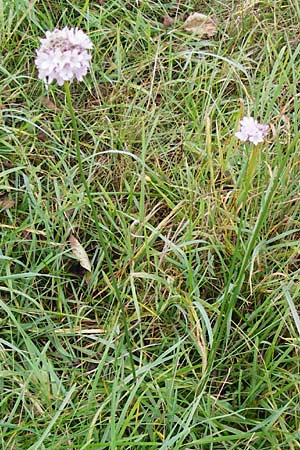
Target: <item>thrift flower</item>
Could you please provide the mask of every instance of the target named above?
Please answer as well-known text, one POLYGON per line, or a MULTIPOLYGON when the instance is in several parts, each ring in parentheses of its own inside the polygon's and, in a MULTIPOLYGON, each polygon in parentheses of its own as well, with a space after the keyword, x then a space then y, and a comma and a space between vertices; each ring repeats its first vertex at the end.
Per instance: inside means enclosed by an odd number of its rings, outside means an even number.
POLYGON ((269 126, 266 124, 259 124, 256 120, 251 117, 244 117, 240 122, 240 130, 234 134, 235 136, 242 141, 247 141, 252 142, 255 146, 259 143, 264 141, 264 137, 266 136, 269 126))
POLYGON ((61 30, 57 29, 46 32, 46 38, 40 39, 41 45, 37 51, 37 55, 35 62, 38 69, 38 76, 48 84, 55 80, 61 86, 66 81, 72 81, 74 77, 80 82, 86 74, 89 68, 91 56, 88 51, 94 46, 88 36, 81 30, 77 28, 70 28, 66 27, 61 30))

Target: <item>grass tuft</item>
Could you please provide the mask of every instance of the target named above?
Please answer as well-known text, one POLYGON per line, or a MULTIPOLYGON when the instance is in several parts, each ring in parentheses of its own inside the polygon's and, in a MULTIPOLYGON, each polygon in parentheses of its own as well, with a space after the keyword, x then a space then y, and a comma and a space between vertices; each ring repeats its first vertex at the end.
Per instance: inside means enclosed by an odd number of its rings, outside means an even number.
POLYGON ((0 3, 0 236, 0 389, 0 446, 5 450, 75 449, 79 450, 172 449, 176 450, 215 449, 297 449, 300 441, 299 403, 300 381, 299 354, 299 123, 299 32, 300 2, 288 0, 240 2, 228 1, 128 1, 14 0, 0 3), (56 27, 78 26, 88 33, 94 44, 92 68, 83 83, 71 83, 73 118, 62 87, 52 84, 47 92, 34 66, 35 51, 46 30, 56 27), (250 115, 271 127, 266 141, 259 148, 238 142, 234 134, 243 115, 250 115), (210 40, 189 34, 181 27, 188 15, 198 10, 215 18, 218 33, 210 40), (68 241, 73 234, 88 254, 93 269, 89 277, 73 254, 68 241), (78 138, 74 133, 74 116, 78 127, 78 138))

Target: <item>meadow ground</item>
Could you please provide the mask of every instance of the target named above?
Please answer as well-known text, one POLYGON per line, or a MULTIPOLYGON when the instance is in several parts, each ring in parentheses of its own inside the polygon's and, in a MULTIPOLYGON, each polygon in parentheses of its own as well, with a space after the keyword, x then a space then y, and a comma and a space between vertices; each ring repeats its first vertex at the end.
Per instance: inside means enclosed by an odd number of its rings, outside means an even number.
POLYGON ((300 198, 299 136, 300 4, 299 0, 213 0, 209 1, 111 0, 0 0, 1 59, 0 64, 0 224, 1 236, 0 259, 0 393, 0 446, 5 450, 19 450, 224 449, 297 450, 300 446, 299 298, 300 198), (91 70, 82 83, 73 82, 70 87, 78 131, 83 170, 89 194, 82 178, 76 154, 76 135, 63 88, 54 83, 47 90, 36 74, 35 53, 46 30, 66 26, 82 28, 94 43, 91 70), (240 119, 247 114, 270 126, 264 144, 241 143, 235 136, 240 119), (218 32, 210 38, 201 38, 182 29, 183 20, 196 10, 214 17, 218 32), (90 257, 91 273, 82 268, 69 243, 73 234, 90 257))

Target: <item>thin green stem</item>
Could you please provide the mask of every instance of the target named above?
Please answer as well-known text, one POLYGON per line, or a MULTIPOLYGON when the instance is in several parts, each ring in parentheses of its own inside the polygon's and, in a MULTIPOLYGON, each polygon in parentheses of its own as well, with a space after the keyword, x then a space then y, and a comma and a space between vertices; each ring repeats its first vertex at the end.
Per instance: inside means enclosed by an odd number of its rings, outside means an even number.
POLYGON ((103 237, 99 223, 97 213, 90 189, 85 176, 84 173, 81 155, 78 128, 75 113, 71 96, 70 87, 68 82, 64 82, 64 87, 66 96, 66 100, 71 119, 75 141, 76 154, 81 180, 83 185, 90 205, 92 214, 96 227, 98 236, 110 274, 112 286, 116 297, 119 303, 122 317, 125 335, 132 371, 133 379, 136 380, 136 374, 134 364, 127 320, 125 309, 122 300, 110 258, 107 249, 106 243, 103 237))
POLYGON ((259 161, 259 154, 261 149, 261 145, 255 145, 257 146, 253 146, 249 159, 245 175, 244 183, 244 187, 242 191, 238 200, 238 205, 241 205, 243 209, 245 209, 247 201, 249 191, 253 178, 254 173, 259 161))

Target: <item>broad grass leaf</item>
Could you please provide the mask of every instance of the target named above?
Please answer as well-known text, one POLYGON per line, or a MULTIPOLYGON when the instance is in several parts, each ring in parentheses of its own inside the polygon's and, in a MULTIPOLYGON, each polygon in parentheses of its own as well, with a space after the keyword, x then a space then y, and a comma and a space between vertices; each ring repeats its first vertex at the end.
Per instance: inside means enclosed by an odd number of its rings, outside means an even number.
POLYGON ((85 250, 78 240, 72 235, 71 235, 69 239, 70 244, 72 251, 72 252, 75 257, 79 262, 81 266, 89 272, 91 272, 91 266, 89 258, 85 250))
POLYGON ((187 18, 183 26, 186 31, 193 33, 200 37, 205 36, 212 37, 216 32, 216 25, 213 19, 206 15, 199 13, 194 13, 187 18))

